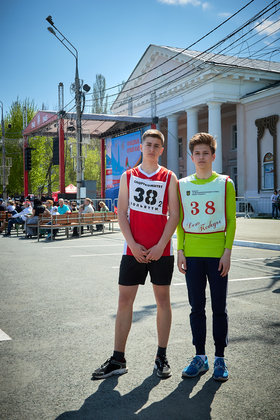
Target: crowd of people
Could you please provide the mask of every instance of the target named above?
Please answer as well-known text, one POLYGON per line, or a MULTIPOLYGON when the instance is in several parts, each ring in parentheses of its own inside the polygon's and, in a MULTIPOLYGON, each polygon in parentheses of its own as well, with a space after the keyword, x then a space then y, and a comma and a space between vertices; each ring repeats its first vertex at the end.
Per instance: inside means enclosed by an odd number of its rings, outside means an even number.
MULTIPOLYGON (((0 232, 5 237, 11 236, 11 231, 14 225, 22 225, 24 229, 27 239, 37 235, 37 228, 33 226, 38 223, 38 219, 41 215, 46 216, 62 215, 68 213, 79 213, 83 214, 88 213, 93 213, 96 211, 107 212, 109 209, 103 200, 98 203, 98 210, 95 209, 93 202, 90 198, 85 198, 82 204, 78 205, 77 201, 60 198, 57 203, 53 201, 53 199, 45 197, 39 198, 33 198, 27 197, 25 200, 21 199, 13 199, 8 197, 7 201, 0 197, 0 212, 5 212, 9 215, 6 219, 1 221, 0 232)), ((55 237, 59 229, 54 229, 51 234, 51 229, 47 229, 47 230, 40 232, 40 236, 46 235, 46 240, 51 239, 51 235, 55 237)), ((73 228, 72 237, 79 236, 77 228, 73 228)), ((100 231, 100 226, 96 228, 100 231)))

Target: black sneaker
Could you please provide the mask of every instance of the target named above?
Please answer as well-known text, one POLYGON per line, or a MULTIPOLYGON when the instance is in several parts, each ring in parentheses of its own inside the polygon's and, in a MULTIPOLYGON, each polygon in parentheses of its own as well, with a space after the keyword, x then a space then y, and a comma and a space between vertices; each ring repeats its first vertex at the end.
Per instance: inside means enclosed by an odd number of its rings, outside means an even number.
POLYGON ((115 375, 120 375, 124 374, 128 372, 128 370, 126 366, 126 361, 122 362, 120 362, 116 360, 112 357, 106 361, 101 367, 95 370, 92 374, 92 379, 101 379, 109 377, 115 375))
POLYGON ((161 357, 157 356, 155 361, 155 365, 154 367, 157 371, 157 376, 161 378, 167 378, 171 376, 172 376, 171 368, 170 367, 167 359, 166 356, 161 357))

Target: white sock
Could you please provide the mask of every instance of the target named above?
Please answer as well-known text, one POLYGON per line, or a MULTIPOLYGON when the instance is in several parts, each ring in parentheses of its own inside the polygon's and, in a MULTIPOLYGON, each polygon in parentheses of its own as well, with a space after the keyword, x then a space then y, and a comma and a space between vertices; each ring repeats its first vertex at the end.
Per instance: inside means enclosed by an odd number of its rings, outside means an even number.
POLYGON ((206 359, 206 355, 196 355, 199 356, 203 361, 204 363, 206 359))

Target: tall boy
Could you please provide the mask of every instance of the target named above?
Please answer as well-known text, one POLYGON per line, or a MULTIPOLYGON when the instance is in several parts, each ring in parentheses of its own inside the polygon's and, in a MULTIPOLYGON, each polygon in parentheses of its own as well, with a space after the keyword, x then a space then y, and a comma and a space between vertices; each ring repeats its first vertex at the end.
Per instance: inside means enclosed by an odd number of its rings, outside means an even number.
POLYGON ((182 377, 193 377, 207 371, 209 367, 205 349, 206 336, 205 291, 207 278, 210 286, 213 320, 213 335, 215 347, 215 357, 213 378, 218 381, 226 381, 228 377, 228 371, 224 359, 224 350, 227 345, 228 323, 226 304, 228 277, 230 266, 231 251, 233 243, 236 225, 235 210, 235 193, 233 181, 227 176, 218 174, 212 170, 212 164, 215 159, 216 143, 215 139, 208 133, 198 133, 190 140, 189 147, 195 167, 196 173, 180 180, 179 184, 180 200, 180 222, 177 229, 178 247, 178 266, 180 273, 185 273, 189 299, 191 307, 190 321, 194 345, 196 350, 196 355, 191 362, 182 372, 182 377))
MULTIPOLYGON (((115 339, 113 356, 109 359, 98 369, 93 372, 93 379, 106 378, 113 375, 119 375, 127 372, 125 356, 125 348, 132 321, 133 305, 139 285, 144 283, 149 271, 157 306, 157 317, 158 349, 155 362, 158 377, 171 377, 171 370, 166 357, 166 349, 168 341, 171 323, 171 310, 169 289, 173 272, 174 261, 171 239, 179 220, 179 205, 177 193, 177 179, 174 173, 159 165, 158 161, 163 151, 164 137, 160 130, 150 129, 143 134, 141 147, 142 157, 142 163, 138 166, 125 172, 121 177, 118 204, 118 218, 120 227, 125 239, 124 254, 121 261, 119 277, 119 300, 115 326, 115 339)), ((141 347, 137 350, 141 355, 141 347)))

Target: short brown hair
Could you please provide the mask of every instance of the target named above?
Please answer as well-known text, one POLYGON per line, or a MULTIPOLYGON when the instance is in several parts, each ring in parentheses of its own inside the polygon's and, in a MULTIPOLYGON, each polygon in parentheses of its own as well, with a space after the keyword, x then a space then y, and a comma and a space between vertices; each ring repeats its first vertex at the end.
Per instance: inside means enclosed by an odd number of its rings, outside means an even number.
POLYGON ((155 129, 150 129, 146 131, 145 131, 142 136, 142 144, 145 141, 146 137, 152 137, 157 138, 161 140, 162 146, 164 145, 164 136, 159 130, 155 129))
POLYGON ((208 133, 201 132, 194 135, 189 142, 189 149, 191 153, 192 154, 193 154, 194 148, 197 145, 204 144, 209 146, 212 154, 215 154, 217 145, 216 141, 214 137, 208 133))

